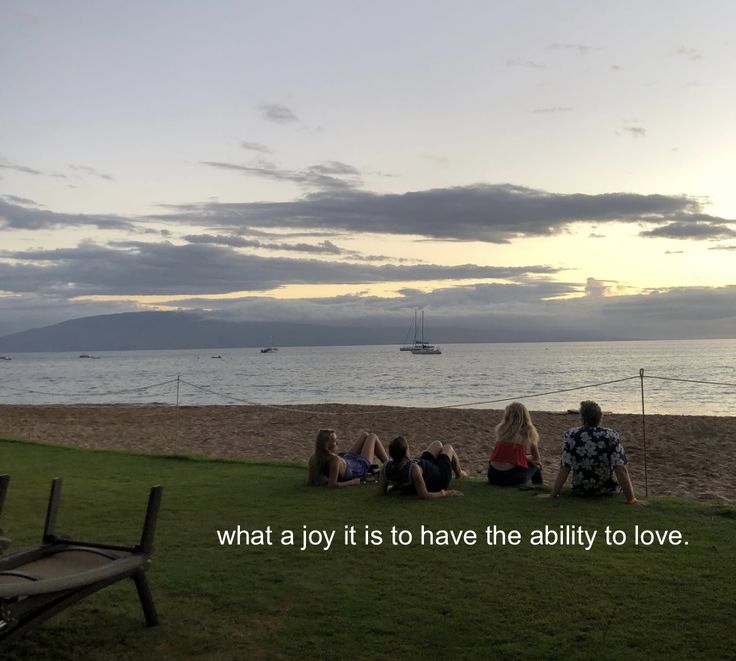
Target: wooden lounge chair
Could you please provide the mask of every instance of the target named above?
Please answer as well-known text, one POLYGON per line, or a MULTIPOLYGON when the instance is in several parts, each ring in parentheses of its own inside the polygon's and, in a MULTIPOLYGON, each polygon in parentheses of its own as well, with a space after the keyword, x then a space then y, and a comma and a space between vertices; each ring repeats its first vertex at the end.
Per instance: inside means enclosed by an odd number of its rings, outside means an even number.
POLYGON ((155 530, 162 490, 160 486, 151 487, 140 543, 129 547, 75 540, 56 534, 55 529, 61 490, 61 478, 54 478, 52 484, 41 545, 31 547, 0 557, 0 644, 16 638, 72 604, 105 587, 126 578, 131 578, 135 583, 147 625, 156 626, 158 620, 145 572, 150 564, 155 530))
MULTIPOLYGON (((0 516, 2 513, 3 505, 7 492, 9 481, 9 475, 5 474, 0 475, 0 516)), ((3 536, 3 531, 0 527, 0 555, 10 544, 10 540, 3 536)))

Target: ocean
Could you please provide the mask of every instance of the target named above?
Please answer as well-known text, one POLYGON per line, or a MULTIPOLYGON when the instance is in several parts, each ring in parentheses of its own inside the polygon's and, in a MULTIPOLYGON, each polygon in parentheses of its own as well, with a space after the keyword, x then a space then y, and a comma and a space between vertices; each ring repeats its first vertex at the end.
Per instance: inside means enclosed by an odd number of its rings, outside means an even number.
POLYGON ((474 408, 504 408, 506 399, 523 401, 531 410, 563 411, 577 406, 582 399, 596 399, 607 412, 636 413, 641 411, 640 369, 644 369, 645 403, 647 414, 736 415, 736 340, 459 344, 442 346, 442 355, 421 356, 399 351, 398 346, 284 347, 273 353, 262 354, 258 348, 152 351, 94 352, 99 358, 80 358, 78 353, 17 353, 0 362, 0 404, 64 404, 87 403, 177 404, 190 405, 249 403, 279 405, 334 403, 422 407, 467 406, 474 408), (715 385, 658 379, 654 377, 716 382, 732 385, 715 385), (537 394, 586 386, 578 390, 541 396, 537 394), (599 385, 633 376, 627 381, 599 385))

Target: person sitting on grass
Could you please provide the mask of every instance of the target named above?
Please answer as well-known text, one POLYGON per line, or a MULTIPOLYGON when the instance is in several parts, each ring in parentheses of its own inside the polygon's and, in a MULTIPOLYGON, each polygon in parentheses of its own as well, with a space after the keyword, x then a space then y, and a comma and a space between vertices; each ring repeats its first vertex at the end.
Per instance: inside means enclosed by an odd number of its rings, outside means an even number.
POLYGON ((599 405, 592 401, 584 401, 580 403, 581 426, 568 430, 565 434, 560 468, 552 490, 547 497, 554 498, 558 496, 572 470, 572 494, 583 496, 597 496, 615 493, 621 488, 628 502, 633 505, 645 504, 637 500, 626 465, 628 461, 618 433, 612 429, 600 427, 602 413, 599 405))
POLYGON ((432 442, 421 455, 419 459, 411 459, 407 440, 402 436, 397 436, 389 445, 390 460, 384 465, 380 480, 382 493, 386 495, 394 489, 407 494, 416 494, 422 499, 450 496, 462 496, 463 492, 456 490, 448 490, 453 474, 458 478, 468 475, 461 469, 457 455, 451 445, 444 445, 438 441, 432 442))
POLYGON ((495 428, 496 442, 489 459, 488 478, 489 484, 501 486, 517 486, 522 489, 532 488, 532 484, 537 485, 543 484, 540 455, 538 447, 539 435, 531 419, 529 411, 522 403, 514 402, 506 407, 502 420, 495 428))
POLYGON ((366 481, 377 458, 384 463, 388 460, 388 455, 379 437, 373 433, 363 432, 347 452, 337 454, 337 436, 334 430, 328 429, 320 429, 315 440, 315 449, 308 463, 308 485, 326 485, 332 488, 341 488, 360 484, 366 481))

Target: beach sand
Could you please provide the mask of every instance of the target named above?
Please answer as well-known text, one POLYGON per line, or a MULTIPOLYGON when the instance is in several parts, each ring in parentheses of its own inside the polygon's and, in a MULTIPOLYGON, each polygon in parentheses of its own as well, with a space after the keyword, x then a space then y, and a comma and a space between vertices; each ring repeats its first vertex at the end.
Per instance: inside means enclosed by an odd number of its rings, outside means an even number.
MULTIPOLYGON (((193 453, 215 457, 281 459, 305 462, 311 453, 317 429, 326 427, 336 429, 343 452, 363 429, 376 432, 386 444, 399 433, 408 437, 413 452, 417 454, 433 439, 452 444, 471 476, 484 479, 495 426, 500 420, 502 411, 470 409, 431 409, 325 404, 288 407, 246 406, 207 406, 183 407, 103 405, 46 406, 0 405, 0 435, 46 443, 98 449, 102 448, 151 453, 193 453)), ((733 479, 736 460, 730 453, 736 448, 736 417, 646 415, 648 487, 650 495, 683 497, 712 502, 736 502, 736 490, 733 479)), ((539 432, 545 483, 552 484, 557 470, 564 430, 579 425, 576 413, 531 412, 539 432)), ((644 496, 644 460, 641 415, 606 413, 602 425, 618 429, 629 459, 629 469, 638 497, 644 496)))

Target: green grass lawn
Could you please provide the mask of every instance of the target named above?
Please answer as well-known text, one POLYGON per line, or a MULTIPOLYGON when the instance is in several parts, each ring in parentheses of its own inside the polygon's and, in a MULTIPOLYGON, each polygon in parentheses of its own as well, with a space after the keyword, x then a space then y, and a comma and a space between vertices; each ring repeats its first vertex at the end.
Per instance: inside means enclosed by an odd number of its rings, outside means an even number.
POLYGON ((0 652, 3 661, 35 659, 103 659, 386 658, 541 658, 545 659, 696 658, 733 658, 736 609, 736 508, 653 498, 649 508, 632 508, 618 499, 586 501, 565 497, 550 502, 525 491, 496 489, 476 480, 458 484, 467 496, 426 502, 398 496, 380 497, 374 485, 334 491, 304 487, 305 468, 288 464, 228 462, 94 452, 16 442, 0 442, 0 470, 13 476, 1 525, 14 541, 11 551, 39 541, 50 479, 57 474, 65 478, 58 530, 98 541, 129 543, 138 538, 149 486, 165 485, 154 559, 149 578, 162 625, 146 630, 133 584, 127 580, 92 596, 0 652), (472 529, 480 533, 488 525, 520 530, 525 538, 520 546, 487 546, 483 536, 475 546, 443 548, 420 546, 345 547, 341 537, 345 525, 355 525, 360 537, 365 525, 387 534, 392 525, 417 533, 422 524, 433 529, 472 529), (580 547, 531 547, 527 540, 530 531, 546 526, 573 524, 601 531, 607 525, 632 533, 636 524, 643 528, 682 531, 688 546, 608 547, 600 538, 589 552, 580 547), (238 526, 251 530, 272 526, 274 546, 219 546, 216 531, 238 526), (302 526, 338 531, 331 551, 299 550, 302 526), (298 532, 296 547, 281 547, 278 534, 287 528, 298 532))

